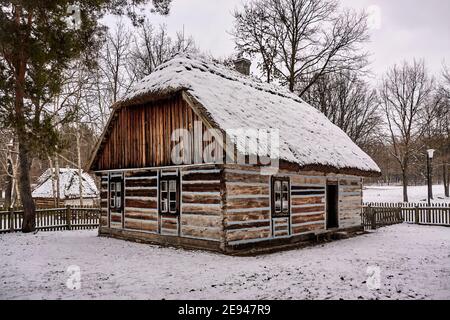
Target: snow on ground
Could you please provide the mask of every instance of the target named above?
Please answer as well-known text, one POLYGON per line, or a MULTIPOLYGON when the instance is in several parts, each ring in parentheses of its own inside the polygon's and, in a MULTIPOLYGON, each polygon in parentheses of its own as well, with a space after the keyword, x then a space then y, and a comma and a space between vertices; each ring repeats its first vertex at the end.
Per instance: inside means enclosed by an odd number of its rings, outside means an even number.
MULTIPOLYGON (((396 203, 403 202, 403 190, 402 186, 365 186, 363 192, 363 198, 364 202, 381 202, 396 203)), ((413 203, 422 202, 427 202, 427 196, 428 192, 427 186, 409 186, 408 189, 409 202, 413 203)), ((450 203, 450 198, 445 197, 444 189, 444 185, 434 185, 433 190, 434 198, 433 203, 450 203)))
POLYGON ((160 247, 97 237, 96 231, 75 231, 40 233, 36 235, 12 234, 0 235, 0 299, 321 299, 450 299, 450 228, 417 226, 403 224, 382 229, 370 234, 307 248, 256 257, 231 257, 213 253, 160 247), (65 287, 68 276, 66 269, 74 264, 81 268, 81 289, 73 291, 65 287), (379 290, 369 290, 366 282, 368 278, 367 269, 371 266, 381 267, 381 286, 379 290))

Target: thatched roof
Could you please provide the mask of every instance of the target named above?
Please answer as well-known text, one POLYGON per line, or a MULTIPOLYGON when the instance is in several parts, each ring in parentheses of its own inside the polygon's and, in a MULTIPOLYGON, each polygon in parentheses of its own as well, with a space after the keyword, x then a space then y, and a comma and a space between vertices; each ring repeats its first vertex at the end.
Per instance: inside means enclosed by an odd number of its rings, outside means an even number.
MULTIPOLYGON (((242 75, 237 72, 217 63, 187 56, 178 56, 155 69, 156 71, 139 82, 132 91, 117 104, 116 109, 153 101, 182 91, 187 92, 201 107, 206 116, 215 126, 224 131, 241 128, 262 129, 279 129, 280 137, 280 148, 279 157, 281 161, 294 164, 301 168, 324 168, 328 172, 353 172, 359 175, 378 175, 380 170, 376 163, 349 138, 345 132, 331 122, 328 118, 315 108, 305 102, 297 96, 278 86, 261 82, 254 78, 242 75)), ((246 136, 234 140, 239 151, 248 155, 248 149, 244 149, 246 136)))

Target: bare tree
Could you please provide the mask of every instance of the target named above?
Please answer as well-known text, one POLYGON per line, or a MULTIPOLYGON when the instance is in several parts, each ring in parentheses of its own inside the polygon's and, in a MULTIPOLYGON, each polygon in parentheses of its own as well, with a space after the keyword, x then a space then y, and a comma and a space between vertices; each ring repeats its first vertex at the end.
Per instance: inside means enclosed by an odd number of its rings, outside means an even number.
POLYGON ((278 42, 271 31, 272 23, 270 13, 268 9, 265 5, 265 1, 252 1, 243 5, 242 11, 237 10, 234 12, 235 24, 232 34, 236 43, 236 47, 239 52, 244 52, 253 57, 257 56, 260 60, 258 63, 258 67, 264 76, 266 82, 270 83, 273 79, 275 67, 275 62, 278 52, 278 42))
POLYGON ((362 147, 372 143, 376 136, 381 123, 381 116, 379 112, 379 99, 376 91, 370 88, 369 84, 363 80, 354 72, 345 71, 334 74, 325 75, 318 80, 304 95, 304 99, 314 105, 323 113, 335 124, 348 134, 350 138, 362 147))
POLYGON ((196 53, 198 50, 192 37, 185 37, 184 32, 177 32, 175 39, 170 36, 165 25, 161 25, 156 29, 150 22, 145 21, 136 28, 138 28, 136 36, 134 38, 134 46, 131 54, 130 63, 133 74, 136 79, 140 79, 152 73, 156 67, 175 56, 178 53, 196 53))
POLYGON ((130 89, 134 82, 134 78, 129 65, 131 41, 132 37, 131 32, 127 29, 122 20, 119 20, 116 24, 114 30, 107 33, 105 45, 101 53, 99 66, 109 94, 110 106, 120 99, 122 95, 127 93, 130 89))
POLYGON ((17 185, 17 168, 15 159, 17 158, 17 152, 14 141, 13 134, 10 130, 0 129, 0 183, 3 182, 5 187, 5 196, 3 206, 6 209, 10 208, 12 204, 15 204, 15 199, 17 195, 16 189, 17 185))
POLYGON ((240 12, 235 12, 235 37, 238 50, 252 54, 258 53, 266 65, 264 71, 270 72, 272 65, 271 54, 276 53, 273 65, 273 74, 292 91, 296 91, 301 97, 322 76, 339 71, 348 70, 361 71, 367 64, 367 54, 360 51, 360 44, 368 40, 367 18, 365 12, 359 13, 349 10, 339 10, 338 2, 333 0, 254 0, 240 12), (251 32, 246 24, 255 22, 257 24, 263 22, 264 33, 258 32, 251 32), (271 48, 269 54, 262 49, 263 43, 269 43, 271 48))
POLYGON ((392 148, 392 154, 400 166, 402 172, 403 188, 403 201, 408 202, 408 171, 411 160, 420 150, 421 146, 418 142, 423 135, 427 126, 421 121, 425 113, 427 104, 430 100, 433 86, 433 81, 428 75, 423 61, 418 61, 414 60, 412 64, 405 62, 401 65, 395 65, 392 69, 388 71, 384 77, 380 91, 382 103, 387 121, 392 148))
POLYGON ((443 79, 437 94, 438 98, 435 121, 436 134, 439 142, 438 147, 441 152, 442 168, 442 175, 444 186, 445 196, 450 198, 450 178, 449 174, 450 152, 450 70, 446 67, 444 67, 443 74, 443 79))

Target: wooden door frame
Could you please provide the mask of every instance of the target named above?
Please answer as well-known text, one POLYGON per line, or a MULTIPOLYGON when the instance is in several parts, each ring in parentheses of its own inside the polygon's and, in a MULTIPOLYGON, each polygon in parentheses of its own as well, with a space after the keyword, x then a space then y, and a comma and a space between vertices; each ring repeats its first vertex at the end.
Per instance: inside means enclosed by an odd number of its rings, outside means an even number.
POLYGON ((339 220, 339 181, 337 180, 330 180, 326 182, 325 195, 325 229, 328 230, 339 229, 340 225, 339 220), (332 186, 336 187, 335 203, 336 205, 336 213, 337 227, 331 228, 328 227, 329 214, 328 201, 329 197, 328 192, 328 186, 332 186))

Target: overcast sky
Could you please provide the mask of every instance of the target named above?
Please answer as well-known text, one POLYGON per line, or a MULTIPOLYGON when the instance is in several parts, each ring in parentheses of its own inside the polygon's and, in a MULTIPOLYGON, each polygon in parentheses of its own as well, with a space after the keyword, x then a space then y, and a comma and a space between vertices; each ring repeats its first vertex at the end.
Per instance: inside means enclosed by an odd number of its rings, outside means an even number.
MULTIPOLYGON (((426 60, 429 70, 436 74, 440 72, 444 60, 450 66, 450 0, 341 0, 342 6, 369 10, 374 13, 371 20, 373 27, 371 31, 371 43, 367 44, 367 50, 372 53, 372 69, 376 75, 383 73, 388 67, 405 59, 422 58, 426 60)), ((186 34, 193 36, 201 50, 209 52, 218 57, 222 57, 233 53, 234 47, 232 38, 228 33, 233 27, 232 11, 240 6, 243 0, 174 0, 170 17, 151 16, 153 23, 165 23, 172 34, 184 27, 186 34)))

